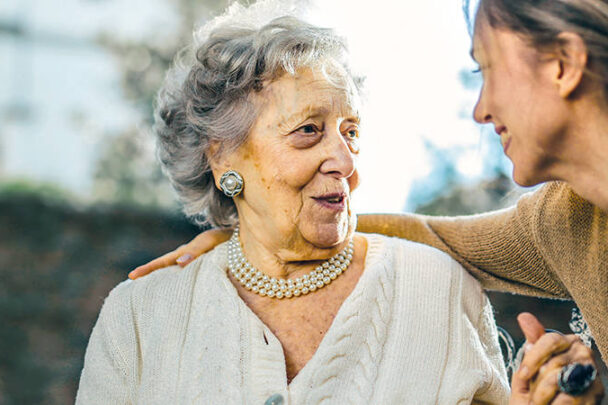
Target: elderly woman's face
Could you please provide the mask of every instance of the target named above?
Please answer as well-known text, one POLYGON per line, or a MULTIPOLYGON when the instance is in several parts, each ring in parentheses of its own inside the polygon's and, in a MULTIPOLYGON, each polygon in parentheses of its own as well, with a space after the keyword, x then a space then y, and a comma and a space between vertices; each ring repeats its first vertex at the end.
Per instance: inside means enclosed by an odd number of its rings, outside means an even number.
POLYGON ((359 121, 356 95, 329 83, 322 73, 307 69, 294 76, 286 75, 267 85, 261 93, 255 97, 255 102, 259 103, 261 112, 251 131, 246 143, 226 159, 230 166, 241 173, 245 181, 244 192, 236 200, 241 227, 245 226, 264 237, 278 240, 272 243, 294 245, 304 242, 319 248, 335 247, 344 242, 354 230, 355 221, 351 209, 351 192, 359 185, 356 163, 358 151, 359 121))

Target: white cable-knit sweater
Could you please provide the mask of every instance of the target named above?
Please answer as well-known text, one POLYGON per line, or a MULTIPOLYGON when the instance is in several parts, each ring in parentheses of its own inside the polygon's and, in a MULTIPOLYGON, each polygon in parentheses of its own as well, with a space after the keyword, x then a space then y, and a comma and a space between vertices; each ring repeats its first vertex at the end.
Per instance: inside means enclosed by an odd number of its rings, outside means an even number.
POLYGON ((407 241, 368 234, 368 249, 364 271, 354 290, 343 304, 313 357, 288 385, 281 343, 240 298, 226 275, 226 244, 220 245, 184 269, 167 268, 135 281, 125 281, 114 289, 106 300, 90 339, 77 397, 76 404, 265 404, 456 404, 476 402, 499 404, 507 402, 509 391, 490 304, 477 282, 448 256, 432 248, 407 241))

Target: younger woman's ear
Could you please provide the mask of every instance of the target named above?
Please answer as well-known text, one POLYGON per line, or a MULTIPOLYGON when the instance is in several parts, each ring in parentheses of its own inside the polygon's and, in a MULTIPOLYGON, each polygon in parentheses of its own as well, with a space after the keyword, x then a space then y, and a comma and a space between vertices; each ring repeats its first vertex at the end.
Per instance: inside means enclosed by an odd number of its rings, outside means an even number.
POLYGON ((563 32, 558 35, 558 40, 560 43, 557 56, 559 60, 560 66, 559 73, 554 79, 559 91, 559 95, 563 98, 568 98, 577 88, 581 84, 585 70, 587 66, 588 51, 584 41, 578 34, 570 32, 563 32))

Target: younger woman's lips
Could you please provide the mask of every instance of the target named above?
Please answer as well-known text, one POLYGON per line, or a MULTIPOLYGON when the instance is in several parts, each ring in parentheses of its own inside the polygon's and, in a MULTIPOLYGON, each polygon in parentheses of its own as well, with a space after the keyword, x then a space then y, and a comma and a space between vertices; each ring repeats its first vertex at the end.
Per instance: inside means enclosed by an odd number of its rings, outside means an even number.
POLYGON ((505 141, 503 145, 503 152, 506 154, 507 151, 511 142, 511 138, 509 136, 505 141))

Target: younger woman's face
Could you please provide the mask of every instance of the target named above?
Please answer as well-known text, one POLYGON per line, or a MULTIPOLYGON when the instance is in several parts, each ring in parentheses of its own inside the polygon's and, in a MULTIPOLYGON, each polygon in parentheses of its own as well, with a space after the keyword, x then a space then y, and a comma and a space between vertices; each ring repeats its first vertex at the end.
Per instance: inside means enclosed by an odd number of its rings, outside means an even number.
POLYGON ((472 54, 479 66, 483 79, 483 85, 474 112, 474 119, 480 123, 492 123, 496 133, 500 136, 504 152, 514 164, 513 177, 519 185, 530 186, 552 179, 551 172, 564 150, 563 142, 567 115, 554 79, 559 76, 559 61, 539 52, 525 42, 521 36, 510 30, 491 27, 481 14, 476 21, 473 43, 472 54))

